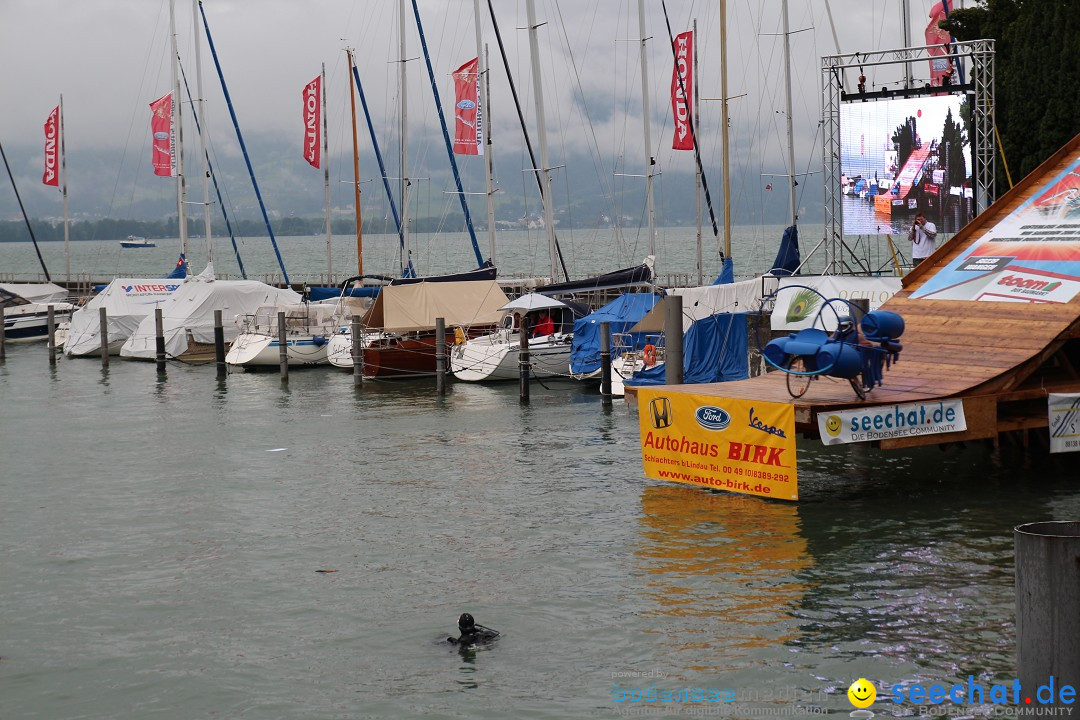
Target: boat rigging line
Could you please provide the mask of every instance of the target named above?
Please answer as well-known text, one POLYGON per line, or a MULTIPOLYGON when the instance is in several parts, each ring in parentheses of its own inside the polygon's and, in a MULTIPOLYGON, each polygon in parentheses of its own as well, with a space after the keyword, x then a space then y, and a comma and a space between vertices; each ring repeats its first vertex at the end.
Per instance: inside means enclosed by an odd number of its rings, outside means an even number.
POLYGON ((1 142, 0 143, 0 152, 14 191, 24 220, 35 248, 38 259, 44 273, 47 281, 51 282, 51 277, 42 256, 35 236, 24 207, 21 197, 18 190, 1 142))

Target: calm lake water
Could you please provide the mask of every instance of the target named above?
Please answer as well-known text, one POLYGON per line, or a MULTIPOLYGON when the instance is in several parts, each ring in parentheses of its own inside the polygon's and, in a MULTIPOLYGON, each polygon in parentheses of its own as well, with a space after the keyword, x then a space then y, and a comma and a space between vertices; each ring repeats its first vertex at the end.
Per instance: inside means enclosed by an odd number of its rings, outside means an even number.
POLYGON ((636 415, 621 404, 605 413, 595 391, 567 384, 534 385, 531 405, 519 405, 516 385, 452 385, 446 398, 435 397, 432 381, 371 383, 354 390, 351 375, 319 369, 293 372, 285 389, 275 374, 236 373, 219 383, 212 368, 171 364, 163 381, 151 365, 115 359, 106 373, 95 360, 64 358, 50 370, 43 345, 11 346, 0 378, 0 718, 611 718, 636 707, 615 700, 615 688, 729 688, 739 702, 677 709, 752 719, 800 707, 847 716, 846 687, 862 676, 884 688, 904 681, 1009 680, 1015 676, 1012 527, 1022 522, 1080 518, 1080 492, 1069 459, 977 448, 884 453, 857 447, 800 443, 800 502, 781 503, 656 482, 642 476, 636 415), (443 642, 463 610, 504 634, 493 646, 463 653, 443 642))

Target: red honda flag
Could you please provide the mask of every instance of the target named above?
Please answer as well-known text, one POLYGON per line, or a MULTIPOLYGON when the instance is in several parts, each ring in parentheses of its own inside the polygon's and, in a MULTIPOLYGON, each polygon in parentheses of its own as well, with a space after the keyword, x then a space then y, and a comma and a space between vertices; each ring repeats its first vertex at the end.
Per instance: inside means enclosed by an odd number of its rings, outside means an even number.
POLYGON ((44 125, 45 147, 44 172, 42 182, 47 185, 58 186, 59 176, 57 171, 58 167, 59 114, 59 106, 56 106, 49 115, 44 125))
POLYGON ((687 31, 676 36, 674 44, 676 58, 673 72, 671 90, 674 121, 674 128, 672 148, 676 150, 694 150, 694 144, 690 126, 692 107, 693 78, 692 74, 693 40, 693 31, 687 31))
POLYGON ((457 154, 474 155, 483 155, 483 114, 479 102, 479 87, 478 58, 474 58, 453 72, 455 88, 455 137, 452 151, 457 154))
POLYGON ((942 0, 933 6, 930 12, 930 21, 925 31, 925 39, 928 46, 928 54, 935 56, 929 60, 930 66, 931 84, 937 86, 944 84, 943 79, 951 74, 952 64, 946 50, 951 39, 949 33, 939 28, 938 23, 946 19, 944 4, 947 0, 942 0))
POLYGON ((304 159, 315 168, 320 168, 321 156, 321 77, 317 77, 304 87, 302 94, 303 102, 304 137, 303 152, 304 159))
POLYGON ((172 92, 149 104, 152 111, 151 125, 152 137, 152 161, 155 176, 170 177, 176 176, 176 166, 173 117, 172 108, 173 97, 172 92))

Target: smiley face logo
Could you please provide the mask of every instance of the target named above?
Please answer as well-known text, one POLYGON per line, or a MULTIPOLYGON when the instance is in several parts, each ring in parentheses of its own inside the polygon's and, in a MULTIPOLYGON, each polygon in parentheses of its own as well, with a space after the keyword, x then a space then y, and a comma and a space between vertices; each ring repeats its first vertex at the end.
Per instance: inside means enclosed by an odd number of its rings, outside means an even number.
POLYGON ((864 678, 860 678, 849 686, 848 693, 848 698, 852 705, 857 708, 866 708, 873 704, 876 697, 876 689, 874 685, 864 678))
POLYGON ((825 422, 825 428, 829 435, 836 438, 840 433, 842 429, 842 421, 837 415, 830 415, 825 422))

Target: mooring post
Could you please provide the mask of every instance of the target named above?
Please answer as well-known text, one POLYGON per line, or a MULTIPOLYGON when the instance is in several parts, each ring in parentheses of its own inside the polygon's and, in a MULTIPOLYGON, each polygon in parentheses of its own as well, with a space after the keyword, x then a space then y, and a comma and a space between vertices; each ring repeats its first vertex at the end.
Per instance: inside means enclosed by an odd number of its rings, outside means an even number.
POLYGON ((446 391, 445 385, 446 367, 446 339, 445 318, 438 316, 435 320, 436 346, 436 391, 439 396, 445 395, 446 391))
POLYGON ((361 320, 360 316, 353 314, 351 322, 351 339, 352 345, 351 352, 353 367, 353 373, 354 387, 360 387, 362 384, 362 374, 363 362, 362 349, 361 320))
POLYGON ((610 407, 612 403, 611 370, 611 341, 610 324, 607 320, 600 323, 600 346, 601 350, 600 354, 601 374, 601 399, 602 407, 610 407))
POLYGON ((50 304, 47 308, 48 349, 49 363, 52 367, 56 365, 55 319, 55 306, 50 304))
POLYGON ((519 398, 521 403, 529 403, 530 399, 530 392, 529 377, 531 369, 529 354, 529 322, 527 316, 523 316, 521 320, 519 331, 519 398))
POLYGON ((166 372, 166 359, 165 342, 163 326, 163 315, 161 307, 155 308, 155 332, 156 354, 156 366, 158 374, 166 372))
POLYGON ((664 298, 665 310, 665 383, 670 385, 683 383, 683 340, 682 295, 669 295, 664 298))
POLYGON ((108 319, 106 307, 99 307, 99 331, 100 341, 101 363, 103 369, 109 368, 109 352, 108 319))
POLYGON ((214 338, 215 356, 217 375, 219 379, 226 377, 227 373, 223 323, 222 310, 214 310, 214 338))
POLYGON ((279 354, 280 371, 281 381, 287 383, 289 378, 288 361, 287 331, 284 311, 279 311, 277 315, 279 354))
POLYGON ((0 361, 6 361, 6 333, 4 325, 5 325, 5 308, 0 307, 0 361))
POLYGON ((1065 708, 1074 706, 1075 697, 1063 697, 1061 691, 1066 685, 1076 689, 1080 683, 1080 521, 1051 521, 1019 525, 1014 530, 1016 598, 1016 635, 1017 661, 1022 697, 1038 701, 1041 707, 1065 708))

